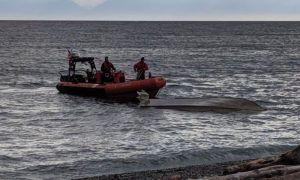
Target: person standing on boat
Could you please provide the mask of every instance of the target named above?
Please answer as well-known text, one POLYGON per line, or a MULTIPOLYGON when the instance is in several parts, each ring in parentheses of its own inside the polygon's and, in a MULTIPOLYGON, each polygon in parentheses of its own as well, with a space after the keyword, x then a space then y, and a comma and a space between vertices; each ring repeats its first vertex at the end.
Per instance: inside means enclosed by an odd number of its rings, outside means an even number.
POLYGON ((113 71, 117 71, 116 70, 114 66, 110 61, 109 63, 108 57, 105 57, 105 61, 102 63, 101 70, 103 74, 102 78, 104 82, 112 82, 113 80, 113 71))
POLYGON ((134 71, 137 72, 137 78, 135 79, 140 80, 144 80, 145 78, 145 73, 148 69, 149 70, 148 66, 145 62, 144 63, 145 59, 143 56, 140 61, 134 65, 134 71))

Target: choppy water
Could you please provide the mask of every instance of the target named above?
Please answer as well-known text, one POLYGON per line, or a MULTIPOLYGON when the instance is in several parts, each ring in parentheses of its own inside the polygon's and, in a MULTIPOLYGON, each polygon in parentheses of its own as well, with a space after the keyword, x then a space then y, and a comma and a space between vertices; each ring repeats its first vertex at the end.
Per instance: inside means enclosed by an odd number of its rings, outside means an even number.
POLYGON ((220 162, 268 156, 281 153, 300 143, 299 135, 300 75, 300 22, 294 22, 163 22, 36 22, 0 21, 0 179, 67 179, 105 174, 220 162), (66 50, 69 46, 80 50, 81 55, 95 56, 98 69, 105 56, 109 56, 117 68, 127 71, 127 77, 134 77, 132 66, 141 56, 145 56, 153 75, 163 75, 168 81, 168 85, 160 92, 159 98, 218 96, 225 96, 246 98, 257 102, 269 110, 258 114, 226 113, 201 113, 151 109, 140 109, 132 104, 108 103, 98 99, 59 94, 55 88, 59 78, 57 71, 67 69, 66 50))

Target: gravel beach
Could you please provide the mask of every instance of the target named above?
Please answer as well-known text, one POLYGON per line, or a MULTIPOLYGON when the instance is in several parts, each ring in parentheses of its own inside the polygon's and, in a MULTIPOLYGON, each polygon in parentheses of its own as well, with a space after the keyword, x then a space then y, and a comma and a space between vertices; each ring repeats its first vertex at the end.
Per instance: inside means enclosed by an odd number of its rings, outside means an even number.
POLYGON ((134 179, 153 180, 163 179, 161 180, 174 179, 200 179, 204 177, 208 177, 222 175, 223 173, 223 169, 228 166, 235 165, 242 163, 247 161, 234 161, 236 162, 231 162, 219 163, 207 165, 196 165, 183 167, 166 169, 156 170, 143 171, 139 172, 135 172, 119 174, 104 175, 100 176, 91 177, 76 179, 79 180, 109 180, 113 179, 118 180, 130 180, 134 179))

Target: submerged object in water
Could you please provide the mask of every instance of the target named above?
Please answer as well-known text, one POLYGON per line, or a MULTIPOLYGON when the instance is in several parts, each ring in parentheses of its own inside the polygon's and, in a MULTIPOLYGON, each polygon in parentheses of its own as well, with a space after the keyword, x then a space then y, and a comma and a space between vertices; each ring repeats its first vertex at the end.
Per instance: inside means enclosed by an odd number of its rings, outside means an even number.
POLYGON ((221 97, 214 97, 194 98, 166 99, 149 99, 148 93, 144 91, 138 92, 139 96, 138 98, 140 101, 140 107, 151 107, 163 109, 171 109, 189 111, 197 111, 201 112, 212 111, 219 112, 240 111, 263 111, 267 109, 265 109, 254 102, 246 99, 241 98, 221 97))

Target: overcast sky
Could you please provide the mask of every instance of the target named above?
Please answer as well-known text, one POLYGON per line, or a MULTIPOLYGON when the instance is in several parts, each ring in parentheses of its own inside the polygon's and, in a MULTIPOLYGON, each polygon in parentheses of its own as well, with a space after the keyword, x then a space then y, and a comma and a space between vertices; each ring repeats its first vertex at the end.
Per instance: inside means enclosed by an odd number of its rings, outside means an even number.
POLYGON ((0 0, 0 19, 3 20, 86 20, 178 20, 194 20, 198 21, 207 20, 255 20, 261 20, 300 21, 300 0, 0 0))

